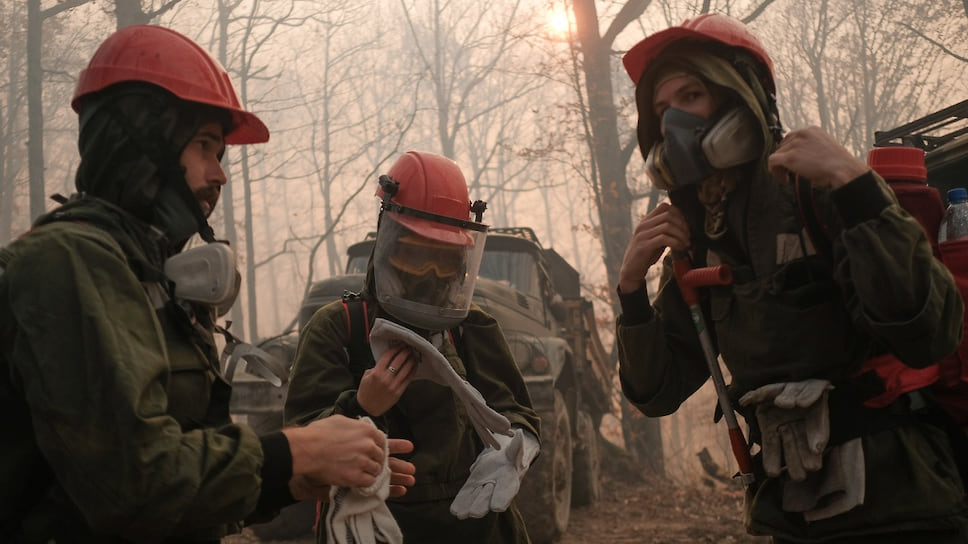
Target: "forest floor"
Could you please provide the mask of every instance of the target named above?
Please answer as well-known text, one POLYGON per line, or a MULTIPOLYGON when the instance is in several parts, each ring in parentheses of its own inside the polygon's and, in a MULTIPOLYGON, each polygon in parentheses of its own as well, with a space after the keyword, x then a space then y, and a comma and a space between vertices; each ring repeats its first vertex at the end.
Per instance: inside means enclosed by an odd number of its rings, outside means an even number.
MULTIPOLYGON (((748 536, 743 526, 743 494, 739 483, 708 480, 708 485, 685 487, 665 478, 643 472, 621 454, 609 453, 606 447, 602 461, 602 498, 597 502, 587 507, 571 509, 568 530, 556 544, 696 544, 705 543, 728 544, 764 544, 769 542, 769 538, 748 536)), ((311 544, 315 541, 309 537, 285 541, 261 540, 247 528, 244 534, 224 539, 222 544, 311 544)))
POLYGON ((558 544, 694 544, 705 543, 728 544, 765 544, 771 540, 766 537, 755 537, 746 533, 743 524, 743 492, 738 481, 721 482, 708 479, 708 485, 683 486, 671 480, 635 469, 631 462, 611 456, 603 459, 602 498, 588 507, 572 509, 568 529, 558 544))

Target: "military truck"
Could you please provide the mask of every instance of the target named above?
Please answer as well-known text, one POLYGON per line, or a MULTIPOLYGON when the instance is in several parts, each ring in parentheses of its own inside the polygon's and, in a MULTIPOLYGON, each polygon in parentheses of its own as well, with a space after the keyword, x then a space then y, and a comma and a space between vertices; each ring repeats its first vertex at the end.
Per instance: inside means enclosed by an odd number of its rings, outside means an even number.
MULTIPOLYGON (((610 410, 612 374, 605 349, 598 335, 592 302, 580 294, 580 274, 553 249, 543 247, 531 228, 490 228, 473 300, 500 323, 541 420, 542 451, 524 481, 517 500, 533 542, 540 544, 554 542, 567 528, 571 507, 591 504, 600 497, 599 425, 604 414, 610 410)), ((341 297, 345 291, 358 292, 362 288, 368 261, 376 238, 372 232, 362 241, 350 246, 345 274, 315 282, 305 298, 297 315, 300 330, 319 307, 341 297)), ((232 411, 264 431, 279 427, 285 390, 242 373, 235 378, 232 411)), ((261 343, 265 350, 275 352, 291 361, 297 339, 296 334, 286 334, 261 343)))

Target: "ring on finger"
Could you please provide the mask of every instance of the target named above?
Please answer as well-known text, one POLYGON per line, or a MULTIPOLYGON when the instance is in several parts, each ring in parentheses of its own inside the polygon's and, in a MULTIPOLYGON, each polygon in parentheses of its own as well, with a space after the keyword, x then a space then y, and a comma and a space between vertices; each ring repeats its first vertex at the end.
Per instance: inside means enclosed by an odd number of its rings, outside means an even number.
POLYGON ((395 374, 397 371, 397 369, 392 366, 388 366, 387 368, 390 373, 395 374))

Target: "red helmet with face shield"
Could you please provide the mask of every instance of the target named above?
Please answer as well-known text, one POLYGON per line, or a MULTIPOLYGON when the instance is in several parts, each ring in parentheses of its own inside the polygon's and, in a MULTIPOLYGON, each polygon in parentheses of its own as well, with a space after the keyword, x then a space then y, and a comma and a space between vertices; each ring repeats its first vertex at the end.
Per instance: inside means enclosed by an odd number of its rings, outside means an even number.
POLYGON ((441 330, 455 326, 467 316, 486 237, 487 226, 480 222, 485 206, 483 202, 470 203, 465 179, 458 165, 448 158, 431 153, 410 151, 399 158, 385 175, 380 177, 380 186, 375 195, 382 199, 381 216, 374 253, 375 296, 387 312, 406 324, 425 330, 441 330))
POLYGON ((266 142, 269 138, 269 130, 258 117, 243 109, 227 73, 218 62, 192 40, 173 30, 153 25, 134 25, 120 29, 110 36, 100 45, 87 66, 80 74, 71 104, 73 109, 79 113, 85 96, 122 82, 145 82, 161 87, 183 100, 223 108, 231 113, 233 126, 225 137, 226 144, 245 144, 266 142))
MULTIPOLYGON (((466 223, 470 218, 471 208, 466 181, 459 166, 452 159, 426 152, 409 151, 398 159, 391 167, 386 176, 399 185, 396 193, 390 196, 390 201, 396 206, 466 223)), ((443 242, 464 245, 471 243, 466 233, 458 224, 448 224, 415 214, 403 213, 387 210, 402 224, 422 236, 443 242)), ((376 193, 379 198, 384 199, 386 195, 385 184, 381 184, 376 193)))

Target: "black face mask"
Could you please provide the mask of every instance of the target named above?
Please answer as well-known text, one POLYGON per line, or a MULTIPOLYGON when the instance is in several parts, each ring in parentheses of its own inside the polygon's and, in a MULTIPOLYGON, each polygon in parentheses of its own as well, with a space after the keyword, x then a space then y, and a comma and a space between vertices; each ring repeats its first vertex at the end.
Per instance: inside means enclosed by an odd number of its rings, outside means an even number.
POLYGON ((715 171, 705 157, 702 147, 702 139, 712 123, 698 116, 673 108, 667 108, 663 115, 662 124, 664 128, 662 157, 658 157, 664 164, 673 178, 677 188, 697 184, 712 175, 715 171))
POLYGON ((196 231, 208 242, 215 239, 195 197, 187 185, 184 169, 179 162, 180 155, 199 127, 208 122, 220 122, 227 130, 231 125, 229 113, 218 108, 181 100, 165 90, 150 84, 133 82, 115 85, 87 99, 81 110, 79 144, 82 159, 75 179, 78 190, 111 202, 143 221, 164 230, 171 251, 178 251, 196 231))
POLYGON ((204 230, 207 225, 200 207, 186 183, 176 182, 165 183, 160 189, 154 203, 154 216, 152 223, 164 232, 169 244, 169 249, 174 252, 180 251, 191 236, 204 230))

